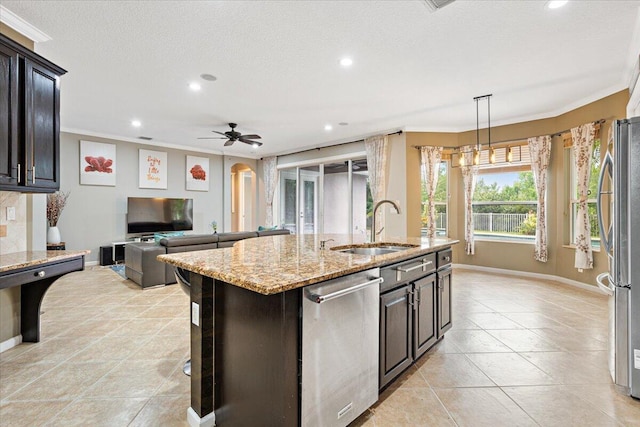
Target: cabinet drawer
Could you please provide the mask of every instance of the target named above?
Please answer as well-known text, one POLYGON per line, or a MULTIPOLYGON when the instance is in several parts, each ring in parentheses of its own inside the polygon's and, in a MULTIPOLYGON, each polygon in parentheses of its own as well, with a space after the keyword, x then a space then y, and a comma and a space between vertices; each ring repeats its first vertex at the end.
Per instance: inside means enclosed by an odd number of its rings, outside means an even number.
POLYGON ((404 283, 415 280, 428 274, 436 270, 436 253, 431 253, 399 263, 386 266, 381 269, 381 277, 385 278, 381 286, 381 292, 392 289, 404 283))
POLYGON ((78 271, 84 269, 84 257, 79 257, 52 264, 44 264, 40 266, 35 266, 9 273, 0 276, 0 289, 23 285, 50 277, 62 275, 74 271, 78 271))
POLYGON ((437 268, 439 269, 443 267, 451 264, 452 260, 452 250, 450 249, 449 249, 437 252, 437 268))

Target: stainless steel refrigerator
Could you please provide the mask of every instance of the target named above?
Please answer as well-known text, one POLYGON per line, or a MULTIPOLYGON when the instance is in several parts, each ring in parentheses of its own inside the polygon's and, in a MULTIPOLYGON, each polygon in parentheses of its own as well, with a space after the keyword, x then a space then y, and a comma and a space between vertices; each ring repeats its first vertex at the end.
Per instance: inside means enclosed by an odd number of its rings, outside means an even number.
POLYGON ((621 391, 636 398, 640 398, 640 117, 614 121, 613 126, 614 136, 613 147, 609 147, 602 165, 599 182, 598 211, 601 239, 601 247, 609 254, 609 271, 598 276, 598 285, 610 295, 609 329, 610 327, 609 366, 614 381, 621 391))

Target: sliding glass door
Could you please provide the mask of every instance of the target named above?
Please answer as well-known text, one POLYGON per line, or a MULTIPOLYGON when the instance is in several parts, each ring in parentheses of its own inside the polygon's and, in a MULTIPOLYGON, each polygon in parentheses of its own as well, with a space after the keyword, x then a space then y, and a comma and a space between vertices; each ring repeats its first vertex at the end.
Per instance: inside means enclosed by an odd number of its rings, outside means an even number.
POLYGON ((368 176, 366 158, 348 160, 281 169, 279 191, 281 225, 295 234, 368 234, 367 230, 370 226, 370 194, 368 197, 368 176))

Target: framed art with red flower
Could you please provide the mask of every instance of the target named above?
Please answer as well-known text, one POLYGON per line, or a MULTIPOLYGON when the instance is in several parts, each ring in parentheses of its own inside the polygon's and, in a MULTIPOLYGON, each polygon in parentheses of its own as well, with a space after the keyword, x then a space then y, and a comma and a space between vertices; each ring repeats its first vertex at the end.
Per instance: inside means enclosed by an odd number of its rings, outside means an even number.
POLYGON ((209 158, 204 157, 190 156, 186 155, 186 190, 197 191, 209 191, 209 158))
POLYGON ((80 185, 116 186, 116 144, 100 143, 80 140, 80 185))

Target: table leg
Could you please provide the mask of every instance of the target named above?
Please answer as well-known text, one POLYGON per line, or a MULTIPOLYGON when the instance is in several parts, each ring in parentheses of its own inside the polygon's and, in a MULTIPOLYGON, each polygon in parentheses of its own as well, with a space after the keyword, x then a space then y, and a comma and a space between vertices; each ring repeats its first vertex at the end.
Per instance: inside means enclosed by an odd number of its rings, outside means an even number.
POLYGON ((42 300, 50 285, 61 276, 54 276, 52 277, 44 278, 36 282, 21 286, 21 333, 23 342, 40 342, 40 313, 42 300))

